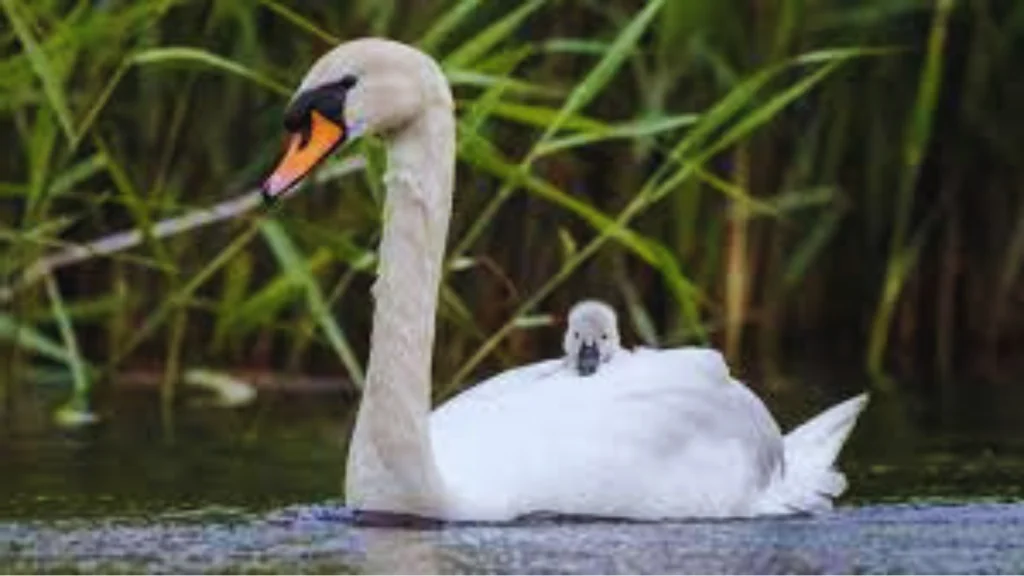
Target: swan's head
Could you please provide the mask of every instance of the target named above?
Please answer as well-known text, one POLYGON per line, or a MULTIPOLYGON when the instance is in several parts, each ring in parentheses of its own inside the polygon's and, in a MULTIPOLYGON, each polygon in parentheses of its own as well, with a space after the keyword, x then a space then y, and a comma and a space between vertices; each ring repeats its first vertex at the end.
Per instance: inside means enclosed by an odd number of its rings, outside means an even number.
POLYGON ((342 143, 365 134, 376 134, 386 138, 398 132, 415 119, 429 106, 453 107, 450 90, 440 68, 432 58, 416 49, 394 41, 375 38, 365 38, 341 44, 320 58, 309 70, 286 108, 284 126, 289 135, 287 151, 263 186, 264 199, 272 200, 298 182, 342 143))
POLYGON ((620 336, 618 330, 616 313, 608 304, 594 300, 588 300, 576 304, 570 311, 563 343, 564 350, 570 363, 582 377, 594 374, 601 363, 608 362, 620 348, 620 336))

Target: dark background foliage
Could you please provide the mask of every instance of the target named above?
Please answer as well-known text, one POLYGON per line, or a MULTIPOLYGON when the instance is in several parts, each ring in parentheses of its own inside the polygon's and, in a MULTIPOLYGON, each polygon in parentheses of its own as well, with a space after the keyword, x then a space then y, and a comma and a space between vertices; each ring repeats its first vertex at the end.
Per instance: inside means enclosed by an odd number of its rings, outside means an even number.
POLYGON ((1019 375, 1024 306, 1020 269, 1024 250, 1024 133, 1018 120, 1024 101, 1024 4, 1010 0, 773 0, 769 2, 535 0, 531 2, 429 1, 278 2, 274 0, 4 1, 0 37, 0 271, 15 290, 0 309, 3 406, 12 409, 41 382, 71 383, 74 408, 98 401, 125 374, 155 373, 169 407, 185 370, 206 366, 220 371, 359 376, 368 340, 373 251, 379 230, 381 146, 373 141, 345 148, 340 157, 364 156, 367 169, 313 185, 283 205, 162 239, 147 237, 134 248, 23 276, 40 259, 81 243, 216 204, 255 187, 282 147, 281 114, 291 89, 316 57, 341 40, 381 34, 421 46, 442 62, 456 92, 460 122, 459 175, 435 362, 439 397, 500 368, 559 354, 560 317, 578 298, 603 297, 620 310, 627 343, 665 346, 708 342, 726 351, 738 372, 764 391, 785 391, 791 370, 823 369, 822 389, 837 370, 857 388, 904 389, 929 398, 983 383, 1012 384, 1019 375), (625 233, 611 233, 612 220, 631 214, 625 233))

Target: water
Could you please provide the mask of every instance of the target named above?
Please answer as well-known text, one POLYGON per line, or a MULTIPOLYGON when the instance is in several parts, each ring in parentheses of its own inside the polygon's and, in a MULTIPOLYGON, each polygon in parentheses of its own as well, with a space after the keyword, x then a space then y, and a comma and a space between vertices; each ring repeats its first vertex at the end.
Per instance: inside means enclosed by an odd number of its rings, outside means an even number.
MULTIPOLYGON (((878 401, 866 414, 842 459, 852 487, 835 512, 818 516, 733 521, 638 523, 537 518, 508 525, 462 525, 426 530, 356 527, 339 500, 349 413, 340 399, 264 397, 258 406, 238 411, 183 406, 175 423, 174 442, 168 442, 151 395, 127 394, 110 401, 118 416, 92 429, 70 433, 48 428, 42 418, 0 437, 0 572, 186 573, 199 572, 612 573, 700 572, 705 573, 761 573, 882 572, 953 573, 1024 572, 1024 506, 1019 478, 1024 478, 1024 426, 1016 415, 1018 403, 1001 392, 999 402, 980 394, 936 409, 906 401, 878 401)), ((838 398, 803 398, 769 402, 787 428, 838 398)))
POLYGON ((234 572, 545 573, 993 573, 1019 573, 1024 570, 1024 549, 1019 542, 1024 529, 1024 504, 975 503, 967 505, 879 505, 845 508, 823 516, 739 521, 651 523, 537 521, 503 526, 458 526, 437 530, 405 530, 362 528, 350 526, 340 508, 329 506, 301 506, 260 514, 210 510, 192 515, 172 515, 127 519, 36 521, 0 524, 0 570, 7 572, 157 572, 161 573, 234 572))

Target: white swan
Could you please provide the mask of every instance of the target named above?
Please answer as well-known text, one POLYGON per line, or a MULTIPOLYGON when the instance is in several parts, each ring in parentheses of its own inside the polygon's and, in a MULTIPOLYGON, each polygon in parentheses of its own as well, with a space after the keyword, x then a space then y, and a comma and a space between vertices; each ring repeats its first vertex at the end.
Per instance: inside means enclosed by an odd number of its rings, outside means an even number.
POLYGON ((336 47, 311 67, 287 109, 285 126, 293 134, 286 154, 264 185, 265 196, 272 199, 303 177, 342 141, 365 132, 380 135, 388 145, 385 211, 366 384, 350 445, 346 482, 346 502, 357 510, 394 512, 450 520, 506 520, 534 512, 593 515, 649 519, 706 516, 745 516, 827 508, 844 487, 843 475, 833 470, 833 461, 868 399, 863 395, 838 405, 784 437, 763 404, 749 389, 732 379, 719 353, 708 349, 643 350, 626 355, 586 379, 566 370, 551 372, 563 359, 555 359, 504 372, 451 399, 430 414, 431 359, 438 291, 451 206, 455 157, 453 100, 444 75, 434 60, 414 48, 383 39, 360 39, 336 47))

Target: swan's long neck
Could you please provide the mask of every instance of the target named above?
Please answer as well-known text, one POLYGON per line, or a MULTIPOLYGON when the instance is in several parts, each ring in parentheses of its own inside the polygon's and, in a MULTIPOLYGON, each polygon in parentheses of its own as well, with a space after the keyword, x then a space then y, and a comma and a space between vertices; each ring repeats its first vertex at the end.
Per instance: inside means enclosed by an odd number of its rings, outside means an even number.
POLYGON ((448 496, 434 458, 429 431, 431 400, 431 366, 438 293, 451 205, 454 168, 454 119, 449 100, 428 107, 419 117, 392 137, 389 149, 384 231, 380 246, 378 278, 373 288, 375 307, 366 384, 350 446, 346 483, 346 498, 349 505, 362 510, 382 510, 441 517, 448 496))

